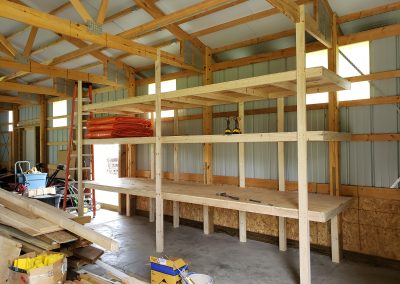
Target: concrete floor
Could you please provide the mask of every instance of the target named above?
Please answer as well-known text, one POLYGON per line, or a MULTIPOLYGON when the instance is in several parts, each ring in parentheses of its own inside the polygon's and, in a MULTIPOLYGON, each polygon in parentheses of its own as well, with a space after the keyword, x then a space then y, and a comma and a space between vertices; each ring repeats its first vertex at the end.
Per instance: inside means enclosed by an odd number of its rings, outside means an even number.
MULTIPOLYGON (((182 226, 175 230, 170 223, 165 223, 165 254, 158 256, 180 257, 190 261, 190 270, 195 272, 208 274, 214 278, 214 283, 220 284, 237 283, 249 284, 272 283, 299 283, 298 249, 289 248, 287 252, 280 252, 276 245, 250 240, 246 243, 240 243, 237 238, 219 232, 209 236, 204 235, 200 229, 182 226)), ((103 261, 128 273, 134 273, 148 279, 150 278, 150 269, 147 258, 151 255, 157 255, 155 251, 155 223, 149 223, 147 218, 136 216, 128 218, 113 212, 102 209, 90 225, 97 231, 102 233, 119 241, 121 249, 119 253, 105 253, 102 257, 103 261)), ((329 256, 311 252, 312 282, 328 284, 333 283, 387 284, 394 283, 400 283, 400 271, 396 270, 343 260, 341 264, 333 264, 329 256)))

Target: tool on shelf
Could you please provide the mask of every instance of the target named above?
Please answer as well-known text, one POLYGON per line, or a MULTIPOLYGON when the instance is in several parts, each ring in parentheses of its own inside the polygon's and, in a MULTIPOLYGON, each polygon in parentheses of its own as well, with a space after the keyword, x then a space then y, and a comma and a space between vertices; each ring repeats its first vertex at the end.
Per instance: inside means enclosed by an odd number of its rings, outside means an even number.
POLYGON ((226 120, 227 126, 224 132, 225 135, 230 135, 232 134, 232 130, 230 128, 230 117, 226 118, 226 120))
POLYGON ((219 192, 221 193, 216 193, 217 196, 225 197, 235 200, 239 200, 240 198, 236 196, 229 195, 225 192, 219 192))
POLYGON ((235 117, 234 116, 235 123, 235 127, 232 132, 232 134, 241 134, 241 131, 239 127, 239 119, 241 118, 235 117))

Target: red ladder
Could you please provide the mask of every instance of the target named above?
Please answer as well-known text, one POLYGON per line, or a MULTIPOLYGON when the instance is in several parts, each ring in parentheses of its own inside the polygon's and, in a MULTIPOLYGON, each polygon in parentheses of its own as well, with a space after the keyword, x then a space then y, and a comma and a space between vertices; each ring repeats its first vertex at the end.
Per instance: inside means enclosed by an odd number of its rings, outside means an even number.
MULTIPOLYGON (((69 135, 67 156, 67 160, 65 178, 64 196, 63 203, 63 210, 65 211, 67 208, 67 204, 68 198, 73 198, 75 194, 74 192, 70 193, 70 175, 71 169, 70 165, 74 141, 74 131, 73 131, 75 127, 74 123, 75 119, 75 105, 77 101, 77 82, 75 82, 74 87, 72 102, 72 107, 70 121, 69 135)), ((84 199, 91 199, 91 201, 93 216, 94 218, 96 215, 96 206, 95 189, 90 189, 84 188, 84 199)), ((82 169, 86 171, 89 170, 90 179, 94 180, 95 176, 94 169, 94 159, 93 155, 94 151, 94 146, 90 144, 90 153, 83 155, 90 157, 90 167, 83 167, 82 169)), ((90 105, 93 101, 92 90, 92 84, 89 84, 88 93, 89 101, 90 105)), ((93 118, 93 114, 91 111, 89 114, 89 118, 93 118)), ((87 175, 83 177, 88 179, 87 175)))

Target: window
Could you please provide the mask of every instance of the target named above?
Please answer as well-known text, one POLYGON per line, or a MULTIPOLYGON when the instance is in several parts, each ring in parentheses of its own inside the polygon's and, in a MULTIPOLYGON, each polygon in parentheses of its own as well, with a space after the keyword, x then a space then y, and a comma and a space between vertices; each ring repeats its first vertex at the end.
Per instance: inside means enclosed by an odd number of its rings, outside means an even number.
MULTIPOLYGON (((340 47, 340 51, 364 74, 370 74, 370 58, 369 41, 344 46, 340 47)), ((362 99, 366 99, 370 98, 370 83, 367 81, 363 82, 357 82, 351 84, 351 90, 342 91, 338 92, 338 100, 341 101, 353 100, 362 99)), ((357 76, 361 75, 359 71, 357 71, 355 67, 350 64, 342 54, 339 54, 339 63, 338 74, 342 77, 346 77, 357 76)))
POLYGON ((61 100, 63 101, 59 101, 53 102, 53 110, 52 114, 54 118, 53 119, 53 127, 62 127, 67 126, 67 117, 65 117, 67 114, 67 100, 61 100), (59 117, 61 116, 65 116, 61 118, 56 118, 54 117, 59 117))
MULTIPOLYGON (((318 67, 322 66, 323 67, 328 68, 328 51, 326 50, 322 50, 320 51, 312 52, 306 54, 306 68, 318 67)), ((306 97, 306 104, 312 104, 327 103, 329 97, 327 92, 323 92, 325 93, 319 93, 307 94, 306 97)))
MULTIPOLYGON (((176 89, 176 79, 172 80, 170 80, 161 82, 161 93, 173 91, 177 90, 176 89)), ((169 117, 173 117, 174 115, 174 110, 167 110, 161 112, 161 117, 164 118, 169 117)), ((153 83, 148 85, 148 94, 151 95, 155 94, 156 92, 155 87, 155 83, 153 83)))
POLYGON ((13 131, 13 111, 8 111, 8 131, 11 132, 13 131))
MULTIPOLYGON (((345 78, 348 77, 357 76, 361 75, 358 69, 364 74, 370 74, 369 49, 369 42, 362 42, 359 43, 343 46, 339 48, 340 51, 338 59, 338 75, 345 78), (348 60, 350 60, 357 68, 350 64, 348 60), (341 54, 342 52, 347 58, 347 59, 341 54)), ((370 86, 369 82, 359 82, 351 84, 351 90, 341 91, 338 92, 338 100, 341 101, 363 99, 370 98, 370 86)), ((320 50, 322 51, 313 52, 306 54, 306 68, 321 66, 327 68, 328 68, 328 50, 320 50)), ((328 93, 317 93, 315 94, 307 94, 306 101, 307 104, 328 103, 328 93)))

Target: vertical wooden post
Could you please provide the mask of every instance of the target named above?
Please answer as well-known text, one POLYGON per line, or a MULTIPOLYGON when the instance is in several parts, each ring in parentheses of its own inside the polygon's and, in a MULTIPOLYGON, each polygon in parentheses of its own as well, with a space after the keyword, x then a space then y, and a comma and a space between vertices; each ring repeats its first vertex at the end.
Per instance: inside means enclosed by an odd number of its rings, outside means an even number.
POLYGON ((157 59, 155 63, 155 73, 156 95, 156 100, 155 104, 156 108, 156 134, 155 157, 155 167, 156 189, 156 252, 163 252, 164 248, 163 210, 162 185, 162 158, 161 153, 162 149, 161 138, 161 50, 157 48, 157 59))
POLYGON ((19 138, 19 134, 18 136, 19 131, 17 128, 18 123, 19 119, 19 111, 18 106, 14 105, 12 111, 13 109, 13 125, 12 140, 12 144, 11 157, 12 167, 15 163, 15 162, 19 160, 18 157, 18 150, 20 143, 19 138))
MULTIPOLYGON (((153 181, 155 178, 155 146, 154 144, 150 144, 150 177, 153 181)), ((149 198, 149 222, 154 222, 155 220, 155 199, 153 198, 149 198)), ((155 128, 155 124, 154 113, 151 113, 151 118, 153 127, 153 131, 155 128)), ((154 130, 154 135, 156 135, 155 131, 154 130)))
MULTIPOLYGON (((179 144, 174 144, 174 181, 177 182, 179 181, 179 144)), ((173 227, 178 229, 179 225, 179 215, 180 211, 179 206, 180 205, 178 201, 173 201, 173 227)), ((178 110, 174 110, 174 135, 179 135, 179 127, 178 122, 179 124, 178 114, 178 110)))
MULTIPOLYGON (((331 195, 339 195, 340 187, 340 171, 338 170, 339 166, 339 155, 338 151, 339 147, 339 142, 329 142, 329 171, 330 181, 329 186, 331 195)), ((329 131, 339 131, 340 124, 339 123, 339 112, 337 96, 337 92, 329 92, 328 115, 328 127, 329 131)), ((338 54, 337 35, 337 26, 336 21, 337 17, 334 13, 333 17, 332 36, 332 48, 328 50, 328 69, 336 73, 337 71, 338 54)))
MULTIPOLYGON (((129 144, 131 145, 126 145, 127 154, 126 163, 126 176, 131 177, 136 177, 136 145, 129 144)), ((134 97, 136 94, 136 88, 135 73, 133 69, 129 67, 125 67, 125 73, 128 80, 128 97, 134 97)), ((131 201, 133 196, 126 194, 126 216, 131 216, 132 212, 136 211, 136 203, 131 201)), ((136 199, 134 197, 134 202, 136 199)))
MULTIPOLYGON (((239 186, 242 188, 246 187, 245 186, 245 144, 243 143, 238 143, 239 151, 239 186)), ((247 223, 246 212, 244 211, 239 211, 239 238, 240 242, 246 242, 247 234, 247 223)), ((244 104, 245 103, 241 102, 238 105, 238 111, 239 127, 242 133, 244 133, 244 104)))
MULTIPOLYGON (((341 179, 340 174, 340 142, 329 142, 329 176, 330 180, 329 183, 330 195, 339 196, 340 192, 341 179)), ((339 263, 341 258, 342 251, 340 223, 341 221, 341 214, 339 216, 331 220, 331 239, 332 261, 339 263)), ((340 131, 340 119, 338 102, 337 97, 337 92, 329 92, 328 113, 328 127, 329 131, 340 131)), ((338 46, 337 42, 338 38, 337 29, 337 15, 333 13, 332 22, 332 48, 328 50, 328 69, 336 73, 337 72, 338 56, 338 46)))
POLYGON ((39 100, 40 106, 40 156, 40 162, 45 163, 47 163, 46 155, 47 151, 47 138, 46 140, 47 134, 47 128, 46 130, 47 124, 47 100, 45 96, 40 96, 40 102, 39 100))
POLYGON ((305 64, 305 10, 304 5, 299 6, 300 16, 300 21, 296 25, 296 62, 297 84, 297 123, 298 167, 298 194, 299 214, 298 218, 299 222, 299 233, 300 275, 300 281, 302 284, 311 283, 310 250, 309 219, 308 218, 308 188, 307 165, 307 139, 306 134, 307 128, 306 105, 306 87, 305 64))
POLYGON ((82 82, 80 79, 78 82, 77 111, 77 157, 78 179, 78 215, 83 217, 84 213, 84 192, 82 180, 83 178, 83 169, 82 171, 83 163, 83 143, 82 137, 83 133, 82 116, 82 111, 83 107, 82 102, 82 82))
MULTIPOLYGON (((285 191, 285 146, 284 142, 278 142, 278 165, 279 187, 279 191, 285 191)), ((287 245, 286 222, 286 218, 282 217, 278 217, 279 227, 279 248, 282 252, 287 250, 287 245)), ((284 98, 277 98, 277 132, 284 132, 284 115, 285 117, 284 108, 284 98)))
MULTIPOLYGON (((207 144, 203 144, 203 153, 204 175, 204 184, 212 184, 213 177, 212 162, 212 144, 207 144)), ((212 62, 212 55, 210 47, 205 47, 204 66, 203 81, 203 85, 207 85, 212 83, 212 72, 211 68, 212 62)), ((207 206, 203 206, 203 214, 204 230, 204 234, 209 234, 213 233, 214 229, 214 208, 207 206)), ((203 134, 208 135, 212 134, 212 107, 203 107, 203 134)))

